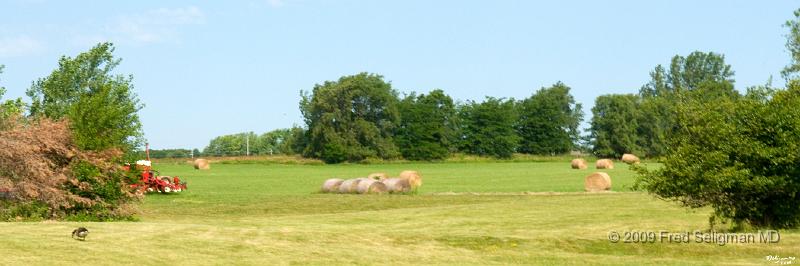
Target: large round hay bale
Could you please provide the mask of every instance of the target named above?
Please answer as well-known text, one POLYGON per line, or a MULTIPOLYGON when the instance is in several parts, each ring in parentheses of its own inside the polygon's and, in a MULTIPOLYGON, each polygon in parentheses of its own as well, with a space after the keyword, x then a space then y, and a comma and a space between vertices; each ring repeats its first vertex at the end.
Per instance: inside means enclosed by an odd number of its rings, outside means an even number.
POLYGON ((596 168, 599 169, 613 169, 614 167, 613 161, 609 159, 601 159, 596 161, 596 168))
POLYGON ((406 193, 410 191, 411 187, 407 179, 397 178, 389 178, 382 181, 383 183, 386 187, 387 192, 392 193, 406 193))
POLYGON ((581 158, 576 158, 571 161, 571 165, 572 169, 586 169, 588 168, 587 164, 585 160, 581 158))
POLYGON ((368 179, 377 180, 383 180, 388 178, 388 175, 385 173, 380 172, 378 173, 372 173, 367 177, 368 179))
POLYGON ((422 181, 421 177, 417 171, 405 170, 407 171, 402 171, 399 176, 399 178, 407 180, 411 188, 411 189, 415 189, 421 186, 422 185, 422 181))
POLYGON ((361 194, 376 193, 383 193, 387 191, 386 185, 377 180, 369 179, 365 179, 367 180, 361 180, 358 184, 356 189, 357 193, 361 194))
POLYGON ((632 154, 623 154, 623 155, 621 158, 622 161, 628 164, 635 164, 640 162, 640 159, 636 156, 632 154))
POLYGON ((349 179, 343 181, 338 188, 338 192, 341 193, 350 193, 355 190, 354 189, 354 188, 360 180, 353 179, 349 179))
POLYGON ((343 183, 343 179, 336 178, 332 178, 325 181, 322 186, 321 191, 325 193, 329 193, 338 192, 339 188, 339 186, 343 183))
POLYGON ((208 160, 204 159, 196 159, 194 162, 194 168, 200 170, 206 170, 210 169, 210 164, 208 160))
POLYGON ((340 185, 338 189, 339 193, 353 193, 357 192, 357 188, 359 183, 364 180, 368 180, 365 178, 355 178, 357 179, 352 179, 344 180, 340 185))
POLYGON ((606 191, 611 190, 611 180, 610 176, 606 173, 602 172, 596 172, 589 175, 585 177, 585 190, 589 192, 593 192, 606 191))

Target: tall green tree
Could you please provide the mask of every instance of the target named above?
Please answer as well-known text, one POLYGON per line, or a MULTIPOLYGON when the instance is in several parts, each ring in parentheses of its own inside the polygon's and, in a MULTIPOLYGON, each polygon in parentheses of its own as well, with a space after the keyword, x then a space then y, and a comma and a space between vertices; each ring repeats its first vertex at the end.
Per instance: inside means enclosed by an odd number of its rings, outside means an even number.
POLYGON ((509 100, 487 97, 483 102, 479 103, 471 101, 459 108, 459 116, 462 123, 462 136, 461 149, 467 153, 502 158, 510 158, 516 150, 520 139, 514 128, 517 117, 514 100, 509 98, 509 100))
POLYGON ((693 90, 697 89, 703 83, 713 82, 716 83, 734 83, 734 73, 731 69, 731 66, 725 63, 724 55, 708 52, 707 53, 696 51, 685 57, 676 55, 672 60, 667 78, 668 83, 672 91, 693 90))
POLYGON ((112 73, 122 60, 113 57, 114 47, 111 43, 101 43, 86 52, 80 54, 74 58, 63 56, 59 61, 59 66, 49 76, 39 79, 26 91, 31 100, 30 113, 32 117, 45 117, 57 120, 64 118, 69 119, 76 142, 81 149, 90 150, 101 150, 111 148, 117 148, 128 151, 141 145, 143 137, 138 112, 143 107, 133 90, 132 77, 112 73))
POLYGON ((401 115, 401 122, 397 130, 396 142, 404 158, 411 160, 434 160, 446 158, 452 151, 457 140, 457 115, 455 106, 451 97, 447 95, 441 90, 432 90, 428 95, 423 94, 417 95, 412 93, 403 99, 399 105, 401 115))
POLYGON ((677 96, 682 94, 711 101, 721 98, 739 97, 733 86, 734 74, 730 65, 726 64, 723 55, 710 52, 702 52, 696 51, 685 57, 677 55, 673 57, 668 70, 658 64, 650 74, 651 80, 639 90, 640 102, 637 114, 637 145, 641 148, 640 155, 649 156, 661 156, 665 151, 666 145, 665 141, 675 123, 674 118, 674 111, 678 102, 677 96))
POLYGON ((327 81, 314 87, 310 94, 303 93, 300 108, 307 126, 307 138, 308 144, 304 152, 307 157, 319 158, 328 163, 336 163, 346 161, 360 161, 364 159, 374 157, 386 159, 399 157, 400 153, 393 140, 395 131, 400 121, 400 115, 398 111, 398 96, 389 83, 384 81, 382 76, 374 74, 361 73, 356 75, 342 77, 337 81, 327 81))
POLYGON ((542 154, 556 154, 565 153, 575 148, 579 138, 578 126, 583 118, 582 105, 575 102, 574 98, 570 93, 570 88, 563 83, 559 82, 548 88, 542 88, 530 97, 520 102, 518 106, 519 119, 517 126, 517 132, 521 138, 518 150, 523 153, 542 154))
POLYGON ((650 74, 652 80, 640 89, 640 93, 643 97, 658 96, 665 96, 684 91, 691 91, 700 88, 703 83, 734 83, 734 72, 726 62, 723 55, 712 52, 704 52, 696 51, 691 53, 686 57, 678 55, 673 57, 668 70, 659 64, 650 74))
POLYGON ((602 95, 597 98, 594 107, 592 108, 593 116, 591 123, 591 137, 593 141, 593 152, 600 157, 607 157, 618 158, 625 153, 640 153, 640 148, 637 144, 637 95, 631 94, 613 94, 611 95, 602 95))

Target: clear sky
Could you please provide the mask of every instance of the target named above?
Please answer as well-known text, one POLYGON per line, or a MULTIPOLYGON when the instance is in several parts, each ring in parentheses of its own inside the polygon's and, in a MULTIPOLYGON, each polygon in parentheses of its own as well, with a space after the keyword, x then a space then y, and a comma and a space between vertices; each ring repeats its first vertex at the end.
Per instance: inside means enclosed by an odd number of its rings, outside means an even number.
POLYGON ((134 75, 135 90, 146 106, 140 113, 146 137, 154 148, 204 148, 214 136, 249 131, 259 133, 303 123, 298 107, 300 90, 309 90, 317 83, 361 72, 381 73, 400 93, 441 88, 457 100, 481 100, 485 96, 525 98, 540 88, 561 81, 573 88, 572 93, 584 106, 587 122, 596 96, 611 93, 634 93, 649 80, 648 73, 658 64, 667 64, 674 54, 686 55, 695 50, 723 53, 734 69, 737 89, 764 84, 772 74, 775 86, 784 84, 778 71, 790 61, 784 45, 787 29, 781 26, 800 5, 791 1, 552 1, 368 1, 262 0, 240 1, 92 1, 0 0, 0 64, 6 65, 0 84, 8 89, 7 97, 22 97, 32 81, 50 74, 61 55, 73 56, 104 40, 116 44, 115 55, 123 59, 117 73, 134 75))

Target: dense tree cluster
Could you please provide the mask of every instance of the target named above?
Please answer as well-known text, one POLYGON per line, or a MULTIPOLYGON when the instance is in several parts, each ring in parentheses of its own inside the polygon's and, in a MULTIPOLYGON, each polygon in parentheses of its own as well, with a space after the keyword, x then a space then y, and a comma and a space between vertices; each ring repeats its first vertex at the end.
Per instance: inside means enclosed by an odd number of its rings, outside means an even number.
POLYGON ((574 98, 570 93, 571 88, 559 82, 548 88, 543 88, 528 98, 518 102, 518 120, 515 124, 520 138, 519 152, 537 154, 563 154, 575 149, 575 143, 579 142, 580 134, 578 127, 583 118, 582 105, 575 102, 574 98))
POLYGON ((501 158, 508 158, 512 156, 519 144, 520 138, 514 130, 514 126, 517 119, 517 110, 515 110, 515 102, 511 99, 501 99, 488 97, 481 103, 470 101, 458 108, 462 121, 461 134, 462 138, 460 148, 461 150, 471 154, 490 156, 495 156, 501 158))
POLYGON ((378 75, 363 73, 357 75, 341 77, 338 81, 327 81, 322 84, 317 84, 310 93, 303 93, 300 108, 305 120, 307 127, 306 137, 308 141, 303 153, 309 157, 319 158, 327 162, 332 163, 347 161, 358 161, 369 158, 393 159, 400 157, 400 152, 395 143, 393 138, 400 121, 400 114, 398 108, 398 97, 396 91, 378 75))
POLYGON ((598 97, 592 110, 593 116, 591 123, 591 136, 593 140, 593 148, 595 153, 603 157, 617 157, 625 153, 633 153, 640 154, 637 144, 637 115, 638 109, 637 102, 638 98, 632 94, 625 94, 623 95, 603 95, 598 97))
POLYGON ((709 101, 724 98, 738 97, 739 93, 734 88, 733 72, 730 65, 726 64, 722 55, 711 52, 694 52, 685 57, 676 55, 672 59, 668 70, 659 65, 650 73, 651 81, 640 89, 639 94, 611 95, 602 95, 598 97, 592 110, 593 115, 591 123, 590 134, 594 154, 599 156, 617 158, 626 153, 633 153, 649 157, 663 156, 666 151, 666 139, 671 133, 676 123, 674 119, 676 106, 680 104, 677 96, 689 96, 709 101))
POLYGON ((580 106, 569 93, 570 88, 561 83, 539 90, 529 98, 519 101, 507 99, 488 97, 482 102, 470 101, 458 104, 442 90, 434 90, 427 94, 412 93, 400 99, 389 83, 383 81, 381 76, 363 73, 344 77, 335 82, 330 81, 316 86, 310 94, 304 94, 301 106, 308 129, 305 135, 306 147, 303 154, 309 157, 320 158, 328 162, 357 161, 373 157, 389 159, 401 156, 410 160, 439 160, 457 152, 506 158, 517 152, 539 154, 560 154, 575 149, 578 136, 578 125, 582 118, 580 106))
POLYGON ((432 90, 428 95, 423 94, 417 95, 413 93, 405 97, 399 104, 399 110, 402 117, 395 138, 398 147, 404 158, 412 160, 429 160, 444 159, 455 151, 458 140, 459 125, 456 106, 453 100, 441 90, 432 90))
MULTIPOLYGON (((259 135, 252 132, 243 133, 220 136, 212 139, 207 147, 201 153, 195 149, 194 156, 235 156, 252 155, 294 154, 298 152, 296 143, 298 135, 302 135, 304 131, 300 128, 292 128, 290 129, 278 129, 259 135)), ((186 156, 190 155, 187 149, 186 156)))
POLYGON ((581 107, 570 93, 571 88, 560 82, 537 91, 528 98, 520 100, 488 97, 483 102, 469 101, 458 104, 442 90, 436 89, 426 94, 411 93, 402 97, 380 75, 361 73, 316 85, 309 93, 303 93, 300 106, 307 128, 280 129, 258 136, 251 132, 215 137, 203 151, 204 156, 229 156, 244 155, 246 151, 245 140, 250 139, 250 154, 301 154, 307 157, 318 158, 330 163, 355 162, 370 158, 393 159, 401 157, 410 160, 441 160, 455 153, 464 153, 502 158, 509 158, 515 153, 523 153, 549 155, 562 154, 575 150, 580 137, 578 127, 583 118, 581 107))

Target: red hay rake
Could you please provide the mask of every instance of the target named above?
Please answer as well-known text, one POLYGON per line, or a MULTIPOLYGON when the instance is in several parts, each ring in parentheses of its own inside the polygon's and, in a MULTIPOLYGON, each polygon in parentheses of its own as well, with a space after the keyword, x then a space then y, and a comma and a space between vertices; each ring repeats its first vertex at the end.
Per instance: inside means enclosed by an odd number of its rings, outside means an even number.
MULTIPOLYGON (((180 192, 187 189, 187 185, 185 181, 181 181, 178 176, 171 177, 169 176, 161 176, 159 171, 152 170, 149 152, 149 145, 146 145, 147 160, 140 160, 135 163, 133 170, 135 171, 139 171, 138 178, 139 176, 139 183, 130 185, 133 190, 140 194, 151 192, 172 193, 180 192)), ((126 171, 131 171, 131 165, 127 163, 124 167, 126 171)))

